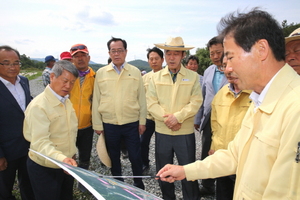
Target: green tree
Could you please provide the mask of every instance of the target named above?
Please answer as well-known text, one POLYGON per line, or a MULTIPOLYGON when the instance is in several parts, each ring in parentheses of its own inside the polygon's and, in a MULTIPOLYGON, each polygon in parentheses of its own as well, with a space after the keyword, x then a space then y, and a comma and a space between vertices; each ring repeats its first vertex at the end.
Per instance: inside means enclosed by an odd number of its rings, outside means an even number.
POLYGON ((287 20, 283 20, 282 25, 284 37, 288 37, 294 30, 300 27, 300 23, 296 23, 292 22, 293 23, 288 24, 287 20))
POLYGON ((209 51, 206 47, 204 48, 198 48, 196 51, 196 55, 199 59, 199 65, 198 72, 199 74, 203 75, 204 72, 206 68, 208 68, 212 63, 210 59, 209 52, 209 51))
POLYGON ((184 60, 183 58, 181 62, 182 64, 182 65, 186 66, 187 65, 187 61, 190 55, 191 55, 189 50, 187 50, 185 56, 184 60))
POLYGON ((20 58, 22 65, 22 69, 35 68, 39 69, 43 69, 45 66, 45 64, 43 62, 31 60, 30 57, 28 57, 24 54, 20 56, 20 58))

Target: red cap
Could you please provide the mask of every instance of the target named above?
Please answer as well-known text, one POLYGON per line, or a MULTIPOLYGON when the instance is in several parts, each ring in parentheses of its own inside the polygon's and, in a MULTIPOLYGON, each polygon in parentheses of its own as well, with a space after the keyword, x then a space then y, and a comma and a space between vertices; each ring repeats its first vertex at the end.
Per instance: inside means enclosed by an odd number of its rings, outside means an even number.
POLYGON ((63 60, 68 59, 72 59, 72 57, 70 53, 66 51, 67 52, 62 52, 60 55, 60 59, 63 60))

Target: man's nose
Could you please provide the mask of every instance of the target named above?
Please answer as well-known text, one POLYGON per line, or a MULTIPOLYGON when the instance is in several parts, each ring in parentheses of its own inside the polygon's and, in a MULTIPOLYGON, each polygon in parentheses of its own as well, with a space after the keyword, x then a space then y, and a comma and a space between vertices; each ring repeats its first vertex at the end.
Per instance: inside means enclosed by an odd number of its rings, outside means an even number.
POLYGON ((285 58, 285 61, 288 63, 293 60, 295 59, 295 53, 294 52, 290 52, 285 58))

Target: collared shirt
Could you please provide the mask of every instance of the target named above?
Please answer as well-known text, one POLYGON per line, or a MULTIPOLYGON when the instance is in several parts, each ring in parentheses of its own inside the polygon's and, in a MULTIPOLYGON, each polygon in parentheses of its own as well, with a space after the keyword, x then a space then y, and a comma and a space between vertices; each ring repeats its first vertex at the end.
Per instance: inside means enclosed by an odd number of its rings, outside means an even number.
POLYGON ((6 80, 1 77, 0 78, 0 79, 7 88, 11 93, 14 97, 23 111, 25 111, 26 104, 25 93, 23 89, 23 88, 20 83, 20 79, 18 75, 16 80, 15 85, 10 82, 6 80))
POLYGON ((269 90, 269 88, 275 77, 276 77, 280 70, 279 70, 268 83, 264 88, 262 92, 259 94, 253 91, 250 96, 249 98, 254 102, 254 110, 255 110, 260 106, 264 99, 268 90, 269 90))
POLYGON ((217 67, 216 69, 213 80, 213 86, 216 93, 219 89, 221 82, 225 75, 224 76, 224 72, 220 71, 217 67))
POLYGON ((174 84, 176 82, 178 71, 177 73, 173 73, 173 72, 169 70, 170 73, 174 84))
POLYGON ((235 173, 237 177, 234 192, 233 200, 248 199, 281 200, 284 199, 299 199, 300 189, 299 185, 300 163, 296 163, 297 150, 299 139, 300 120, 299 116, 300 110, 300 77, 287 63, 278 73, 268 88, 265 96, 257 112, 254 112, 254 105, 251 104, 248 111, 245 116, 240 129, 232 142, 228 146, 228 150, 219 150, 202 161, 198 161, 184 166, 185 175, 187 180, 204 179, 223 176, 227 176, 235 173))
POLYGON ((148 110, 155 120, 156 128, 155 126, 156 131, 163 134, 174 135, 184 135, 188 134, 193 133, 194 129, 194 117, 202 102, 202 98, 201 91, 199 83, 199 76, 194 72, 188 69, 186 69, 182 64, 177 76, 178 79, 174 84, 171 78, 168 66, 161 70, 153 74, 148 87, 146 96, 147 100, 148 110), (181 128, 177 131, 173 131, 166 126, 164 122, 163 116, 167 114, 173 114, 181 125, 181 128))
POLYGON ((115 70, 119 75, 124 67, 124 64, 126 63, 124 63, 121 65, 120 70, 118 68, 113 62, 112 65, 115 70))
POLYGON ((106 66, 99 69, 96 73, 92 105, 92 122, 94 130, 103 130, 103 122, 112 124, 117 125, 122 125, 138 121, 141 126, 146 124, 147 107, 146 102, 145 91, 141 74, 140 70, 138 68, 127 63, 124 63, 124 68, 119 75, 115 73, 115 70, 112 64, 106 66))
POLYGON ((84 76, 84 80, 82 84, 81 83, 81 77, 77 78, 70 93, 69 94, 69 98, 71 101, 75 110, 78 120, 78 129, 83 129, 91 126, 92 125, 91 121, 92 121, 91 111, 92 103, 92 97, 94 85, 95 78, 95 74, 94 70, 90 67, 89 66, 90 72, 84 76))
POLYGON ((211 114, 212 141, 211 145, 211 149, 215 151, 219 149, 227 149, 229 142, 233 140, 236 134, 239 130, 241 126, 244 117, 251 103, 249 96, 252 91, 248 90, 241 90, 240 92, 236 93, 233 88, 233 84, 229 84, 222 87, 215 96, 211 104, 212 109, 211 114))
POLYGON ((233 92, 234 95, 236 99, 237 95, 238 97, 238 94, 240 94, 242 90, 241 90, 238 92, 235 91, 234 88, 233 84, 230 83, 228 86, 229 90, 232 92, 233 92))
POLYGON ((59 95, 50 87, 49 87, 52 92, 58 100, 64 104, 65 104, 65 102, 69 97, 69 95, 67 95, 63 97, 59 95))
MULTIPOLYGON (((25 116, 23 129, 24 137, 26 140, 30 142, 30 148, 44 154, 45 155, 62 162, 66 158, 72 158, 77 151, 76 144, 78 121, 74 110, 71 101, 67 99, 63 107, 60 102, 61 98, 58 100, 56 95, 51 91, 50 86, 47 86, 43 92, 32 100, 25 111, 25 116)), ((36 163, 45 167, 54 168, 59 168, 58 166, 32 152, 29 152, 29 157, 36 163)))

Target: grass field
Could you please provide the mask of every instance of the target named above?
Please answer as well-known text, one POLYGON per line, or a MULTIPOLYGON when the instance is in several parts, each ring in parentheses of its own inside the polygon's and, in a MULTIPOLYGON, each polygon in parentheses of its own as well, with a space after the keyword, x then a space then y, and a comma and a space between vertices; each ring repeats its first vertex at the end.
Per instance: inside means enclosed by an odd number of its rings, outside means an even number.
POLYGON ((30 69, 25 69, 20 71, 20 75, 27 77, 30 80, 32 80, 42 75, 43 70, 38 69, 34 68, 28 68, 30 69))

